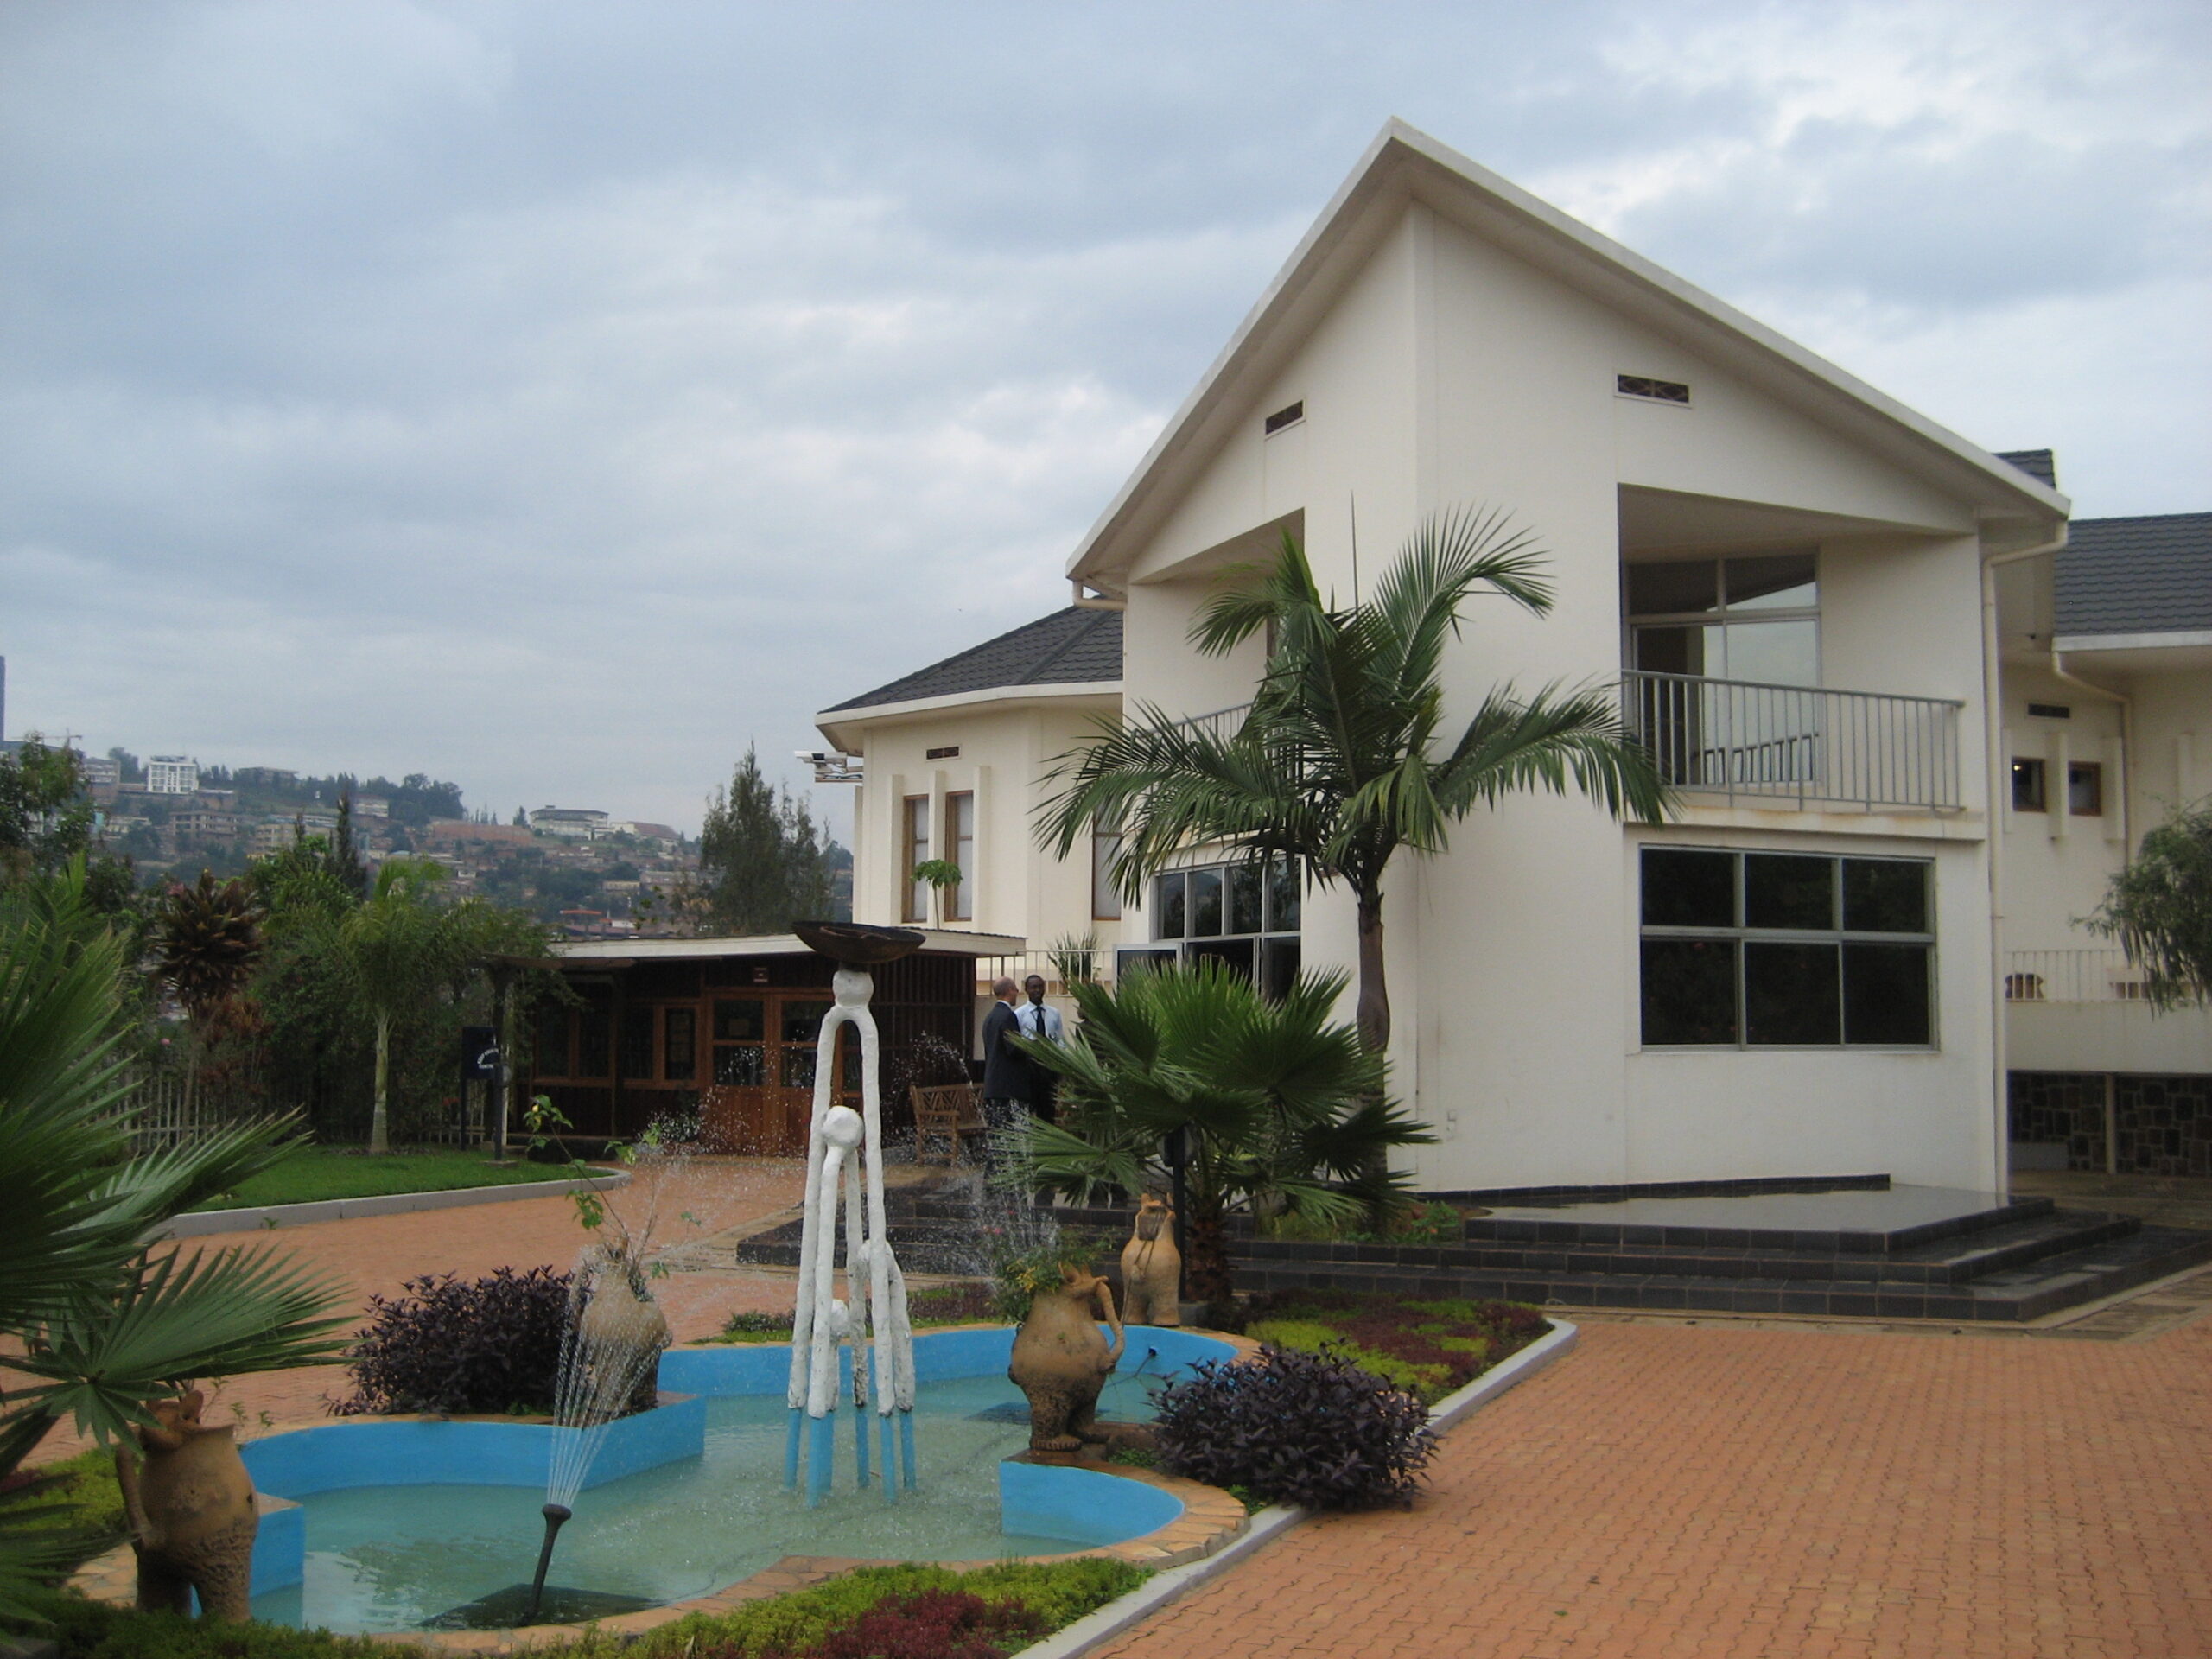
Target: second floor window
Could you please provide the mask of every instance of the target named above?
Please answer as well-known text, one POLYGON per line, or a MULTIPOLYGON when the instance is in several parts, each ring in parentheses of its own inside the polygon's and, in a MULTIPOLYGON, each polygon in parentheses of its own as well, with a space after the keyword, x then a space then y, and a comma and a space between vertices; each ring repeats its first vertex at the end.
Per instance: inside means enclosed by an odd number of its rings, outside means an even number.
POLYGON ((961 871, 961 880, 947 892, 947 919, 971 919, 975 914, 976 869, 976 797, 972 791, 947 793, 944 808, 948 824, 949 858, 961 871))
POLYGON ((1626 569, 1626 601, 1632 667, 1640 671, 1792 686, 1819 684, 1819 608, 1816 555, 1805 553, 1630 564, 1626 569))
POLYGON ((902 920, 908 922, 925 922, 929 918, 931 891, 928 884, 917 879, 914 871, 930 860, 929 797, 911 795, 902 800, 901 837, 901 872, 903 890, 902 920))

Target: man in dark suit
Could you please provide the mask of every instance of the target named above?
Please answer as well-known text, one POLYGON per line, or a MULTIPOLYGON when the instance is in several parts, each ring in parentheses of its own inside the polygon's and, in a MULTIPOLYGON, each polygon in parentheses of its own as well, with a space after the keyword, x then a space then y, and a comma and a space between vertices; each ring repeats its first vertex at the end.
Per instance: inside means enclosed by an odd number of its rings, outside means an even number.
POLYGON ((983 1115, 987 1124, 995 1131, 1012 1126, 1018 1109, 1026 1109, 1034 1089, 1033 1064, 1007 1042, 1008 1037, 1020 1034, 1022 1029, 1016 1009, 1018 989, 1012 978, 1000 978, 991 987, 997 1000, 986 1015, 981 1033, 985 1064, 982 1088, 983 1115))

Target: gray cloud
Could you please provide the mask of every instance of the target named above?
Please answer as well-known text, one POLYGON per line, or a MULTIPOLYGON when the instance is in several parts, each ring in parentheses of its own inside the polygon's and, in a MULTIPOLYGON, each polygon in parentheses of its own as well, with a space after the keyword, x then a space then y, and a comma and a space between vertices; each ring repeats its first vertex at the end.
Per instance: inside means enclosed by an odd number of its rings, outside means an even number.
POLYGON ((2202 315, 2205 148, 2204 29, 2187 8, 2137 7, 2081 28, 2069 7, 1945 5, 1808 10, 1725 5, 1040 7, 315 6, 10 7, 0 20, 0 647, 11 658, 11 721, 238 762, 434 771, 499 808, 556 798, 684 821, 750 737, 772 757, 810 741, 813 709, 1061 602, 1061 561, 1386 114, 1398 112, 1990 443, 2055 439, 2085 512, 2202 506, 2186 440, 2203 431, 2201 348, 2139 349, 2141 319, 2202 315))

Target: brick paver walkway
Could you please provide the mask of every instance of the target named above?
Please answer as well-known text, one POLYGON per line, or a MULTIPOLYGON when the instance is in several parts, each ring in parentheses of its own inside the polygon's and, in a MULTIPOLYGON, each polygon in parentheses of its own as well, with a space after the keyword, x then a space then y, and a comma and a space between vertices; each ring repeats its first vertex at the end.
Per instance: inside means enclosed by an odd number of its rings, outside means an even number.
POLYGON ((1412 1510, 1311 1521, 1103 1650, 1118 1659, 1243 1659, 1246 1656, 1510 1656, 1516 1659, 1851 1655, 2140 1659, 2212 1654, 2212 1319, 2144 1342, 2029 1342, 1830 1332, 1589 1324, 1578 1352, 1478 1414, 1445 1440, 1432 1492, 1412 1510))
MULTIPOLYGON (((572 1268, 588 1240, 571 1199, 561 1196, 183 1240, 185 1249, 245 1244, 273 1247, 332 1275, 345 1287, 356 1311, 365 1312, 370 1294, 396 1295, 406 1279, 440 1271, 474 1279, 501 1267, 572 1268)), ((624 1222, 641 1230, 658 1204, 652 1237, 657 1244, 676 1247, 775 1213, 798 1202, 804 1171, 801 1160, 700 1159, 667 1173, 639 1167, 630 1187, 607 1195, 624 1222)), ((655 1287, 678 1340, 694 1340, 719 1330, 732 1311, 788 1309, 792 1292, 791 1278, 739 1271, 673 1272, 655 1287)), ((348 1376, 339 1367, 317 1367, 239 1377, 215 1389, 209 1410, 243 1413, 245 1423, 294 1421, 325 1414, 325 1397, 346 1392, 348 1376)), ((39 1446, 35 1461, 56 1460, 83 1448, 69 1425, 62 1424, 39 1446)))

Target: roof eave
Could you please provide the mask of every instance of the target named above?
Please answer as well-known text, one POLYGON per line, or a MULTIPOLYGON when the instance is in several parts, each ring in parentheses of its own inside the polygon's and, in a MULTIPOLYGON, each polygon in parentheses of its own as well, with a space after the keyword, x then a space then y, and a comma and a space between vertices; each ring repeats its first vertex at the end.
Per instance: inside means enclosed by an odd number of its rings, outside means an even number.
POLYGON ((1011 709, 1038 703, 1082 698, 1120 700, 1123 682, 1116 679, 993 687, 927 698, 821 711, 813 718, 816 727, 830 742, 851 752, 840 729, 880 724, 944 712, 977 709, 988 705, 1011 709))

